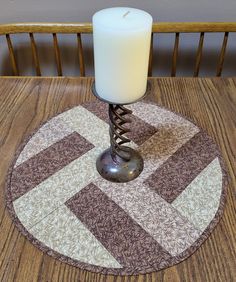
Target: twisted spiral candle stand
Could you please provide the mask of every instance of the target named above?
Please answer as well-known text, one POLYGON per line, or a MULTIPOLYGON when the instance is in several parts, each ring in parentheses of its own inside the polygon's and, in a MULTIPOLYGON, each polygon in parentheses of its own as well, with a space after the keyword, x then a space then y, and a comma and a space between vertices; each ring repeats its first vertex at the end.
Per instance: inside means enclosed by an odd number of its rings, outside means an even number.
MULTIPOLYGON (((132 131, 126 127, 127 123, 131 123, 131 119, 128 118, 128 114, 129 116, 133 112, 122 105, 118 104, 113 104, 101 98, 96 91, 94 83, 92 89, 94 95, 100 100, 109 104, 109 120, 110 130, 109 128, 110 140, 111 146, 100 155, 97 160, 96 165, 98 171, 101 176, 106 179, 113 182, 127 182, 132 180, 139 176, 143 169, 143 160, 141 156, 138 152, 131 148, 123 145, 130 142, 130 140, 125 134, 132 131)), ((148 91, 150 87, 148 83, 148 91)), ((144 96, 140 100, 145 96, 147 92, 146 92, 144 96)))
POLYGON ((125 148, 128 148, 121 145, 130 142, 130 139, 123 135, 131 131, 127 128, 124 125, 128 123, 131 123, 131 120, 126 117, 125 116, 132 113, 132 111, 124 107, 125 106, 109 104, 109 108, 110 128, 109 132, 110 134, 111 148, 111 152, 113 156, 117 156, 116 155, 125 160, 128 161, 130 160, 130 155, 125 148))

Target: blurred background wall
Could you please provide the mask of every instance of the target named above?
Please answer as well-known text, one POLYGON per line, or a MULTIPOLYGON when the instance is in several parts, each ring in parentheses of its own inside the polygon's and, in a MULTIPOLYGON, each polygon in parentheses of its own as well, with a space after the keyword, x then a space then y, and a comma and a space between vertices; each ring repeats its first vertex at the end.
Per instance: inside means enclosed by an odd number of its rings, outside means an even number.
MULTIPOLYGON (((142 9, 150 13, 155 21, 236 21, 236 0, 153 0, 145 1, 141 0, 119 1, 100 0, 96 1, 88 0, 84 1, 78 0, 0 0, 0 23, 21 22, 91 22, 92 16, 95 12, 101 9, 114 6, 127 6, 142 9)), ((174 42, 174 35, 157 35, 154 39, 154 75, 163 76, 170 76, 172 50, 174 42)), ((193 71, 193 64, 200 35, 186 34, 180 37, 179 61, 181 64, 177 65, 177 76, 191 76, 193 71)), ((223 38, 223 34, 206 34, 204 45, 203 58, 203 63, 201 67, 200 76, 214 76, 216 68, 216 59, 218 58, 223 38)), ((76 45, 76 39, 70 35, 59 35, 60 50, 63 58, 63 62, 64 75, 78 75, 79 73, 77 62, 76 45)), ((17 35, 12 37, 16 53, 19 63, 19 67, 21 74, 30 75, 35 71, 31 69, 30 43, 27 35, 17 35)), ((43 66, 43 75, 51 75, 56 74, 56 69, 52 67, 54 59, 52 44, 52 38, 50 35, 44 36, 37 34, 35 38, 38 44, 40 61, 43 66)), ((236 34, 232 34, 229 38, 225 62, 224 67, 223 76, 231 76, 236 74, 236 34)), ((10 75, 12 72, 9 66, 9 60, 5 38, 0 37, 0 73, 4 75, 10 75)), ((86 65, 90 65, 87 69, 87 75, 93 75, 93 66, 92 35, 83 35, 86 65)))

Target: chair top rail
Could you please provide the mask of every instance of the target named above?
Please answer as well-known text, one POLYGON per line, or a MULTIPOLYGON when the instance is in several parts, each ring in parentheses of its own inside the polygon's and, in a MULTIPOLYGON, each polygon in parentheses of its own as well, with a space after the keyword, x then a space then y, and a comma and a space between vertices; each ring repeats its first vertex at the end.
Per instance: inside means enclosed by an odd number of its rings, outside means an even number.
POLYGON ((236 22, 155 22, 157 23, 153 23, 153 32, 164 33, 191 33, 198 32, 196 33, 203 32, 236 32, 236 22))
POLYGON ((19 33, 63 33, 67 34, 76 33, 91 33, 92 31, 92 24, 90 23, 42 23, 38 22, 38 23, 34 22, 36 23, 18 23, 0 24, 0 35, 19 33))
MULTIPOLYGON (((0 35, 12 34, 19 33, 63 33, 67 34, 74 33, 92 33, 92 23, 44 23, 37 22, 33 23, 18 23, 0 24, 0 35)), ((152 30, 155 33, 174 33, 178 32, 181 33, 210 32, 236 32, 236 22, 154 22, 152 30)))

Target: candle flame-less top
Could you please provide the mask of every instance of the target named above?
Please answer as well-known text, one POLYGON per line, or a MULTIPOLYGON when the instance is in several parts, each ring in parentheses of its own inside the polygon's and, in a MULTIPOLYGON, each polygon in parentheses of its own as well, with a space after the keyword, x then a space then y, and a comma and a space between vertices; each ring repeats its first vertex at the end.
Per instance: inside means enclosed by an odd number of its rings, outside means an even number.
POLYGON ((93 19, 93 25, 96 25, 97 28, 101 27, 110 28, 113 32, 122 30, 123 31, 135 30, 140 29, 144 29, 148 27, 152 24, 153 19, 152 19, 151 15, 144 11, 138 9, 126 7, 118 7, 113 8, 110 8, 101 10, 94 14, 93 19))

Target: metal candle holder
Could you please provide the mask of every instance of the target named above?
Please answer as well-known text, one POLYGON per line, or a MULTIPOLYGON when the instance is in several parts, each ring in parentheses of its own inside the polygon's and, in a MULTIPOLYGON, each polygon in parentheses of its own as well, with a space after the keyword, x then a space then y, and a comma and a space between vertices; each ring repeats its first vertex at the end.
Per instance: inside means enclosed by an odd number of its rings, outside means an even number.
MULTIPOLYGON (((130 142, 130 139, 125 136, 126 133, 130 132, 130 130, 124 126, 128 123, 131 123, 131 121, 127 116, 133 112, 125 107, 124 108, 124 104, 115 104, 100 97, 96 91, 95 87, 95 83, 93 83, 92 90, 94 95, 100 100, 109 104, 109 120, 110 130, 109 128, 110 140, 111 146, 100 155, 97 160, 96 163, 97 170, 101 176, 107 180, 114 182, 127 182, 132 180, 139 176, 143 169, 143 160, 141 156, 138 152, 131 148, 123 145, 130 142)), ((134 102, 136 102, 142 99, 147 93, 150 87, 149 82, 148 85, 147 90, 144 96, 134 102)))

